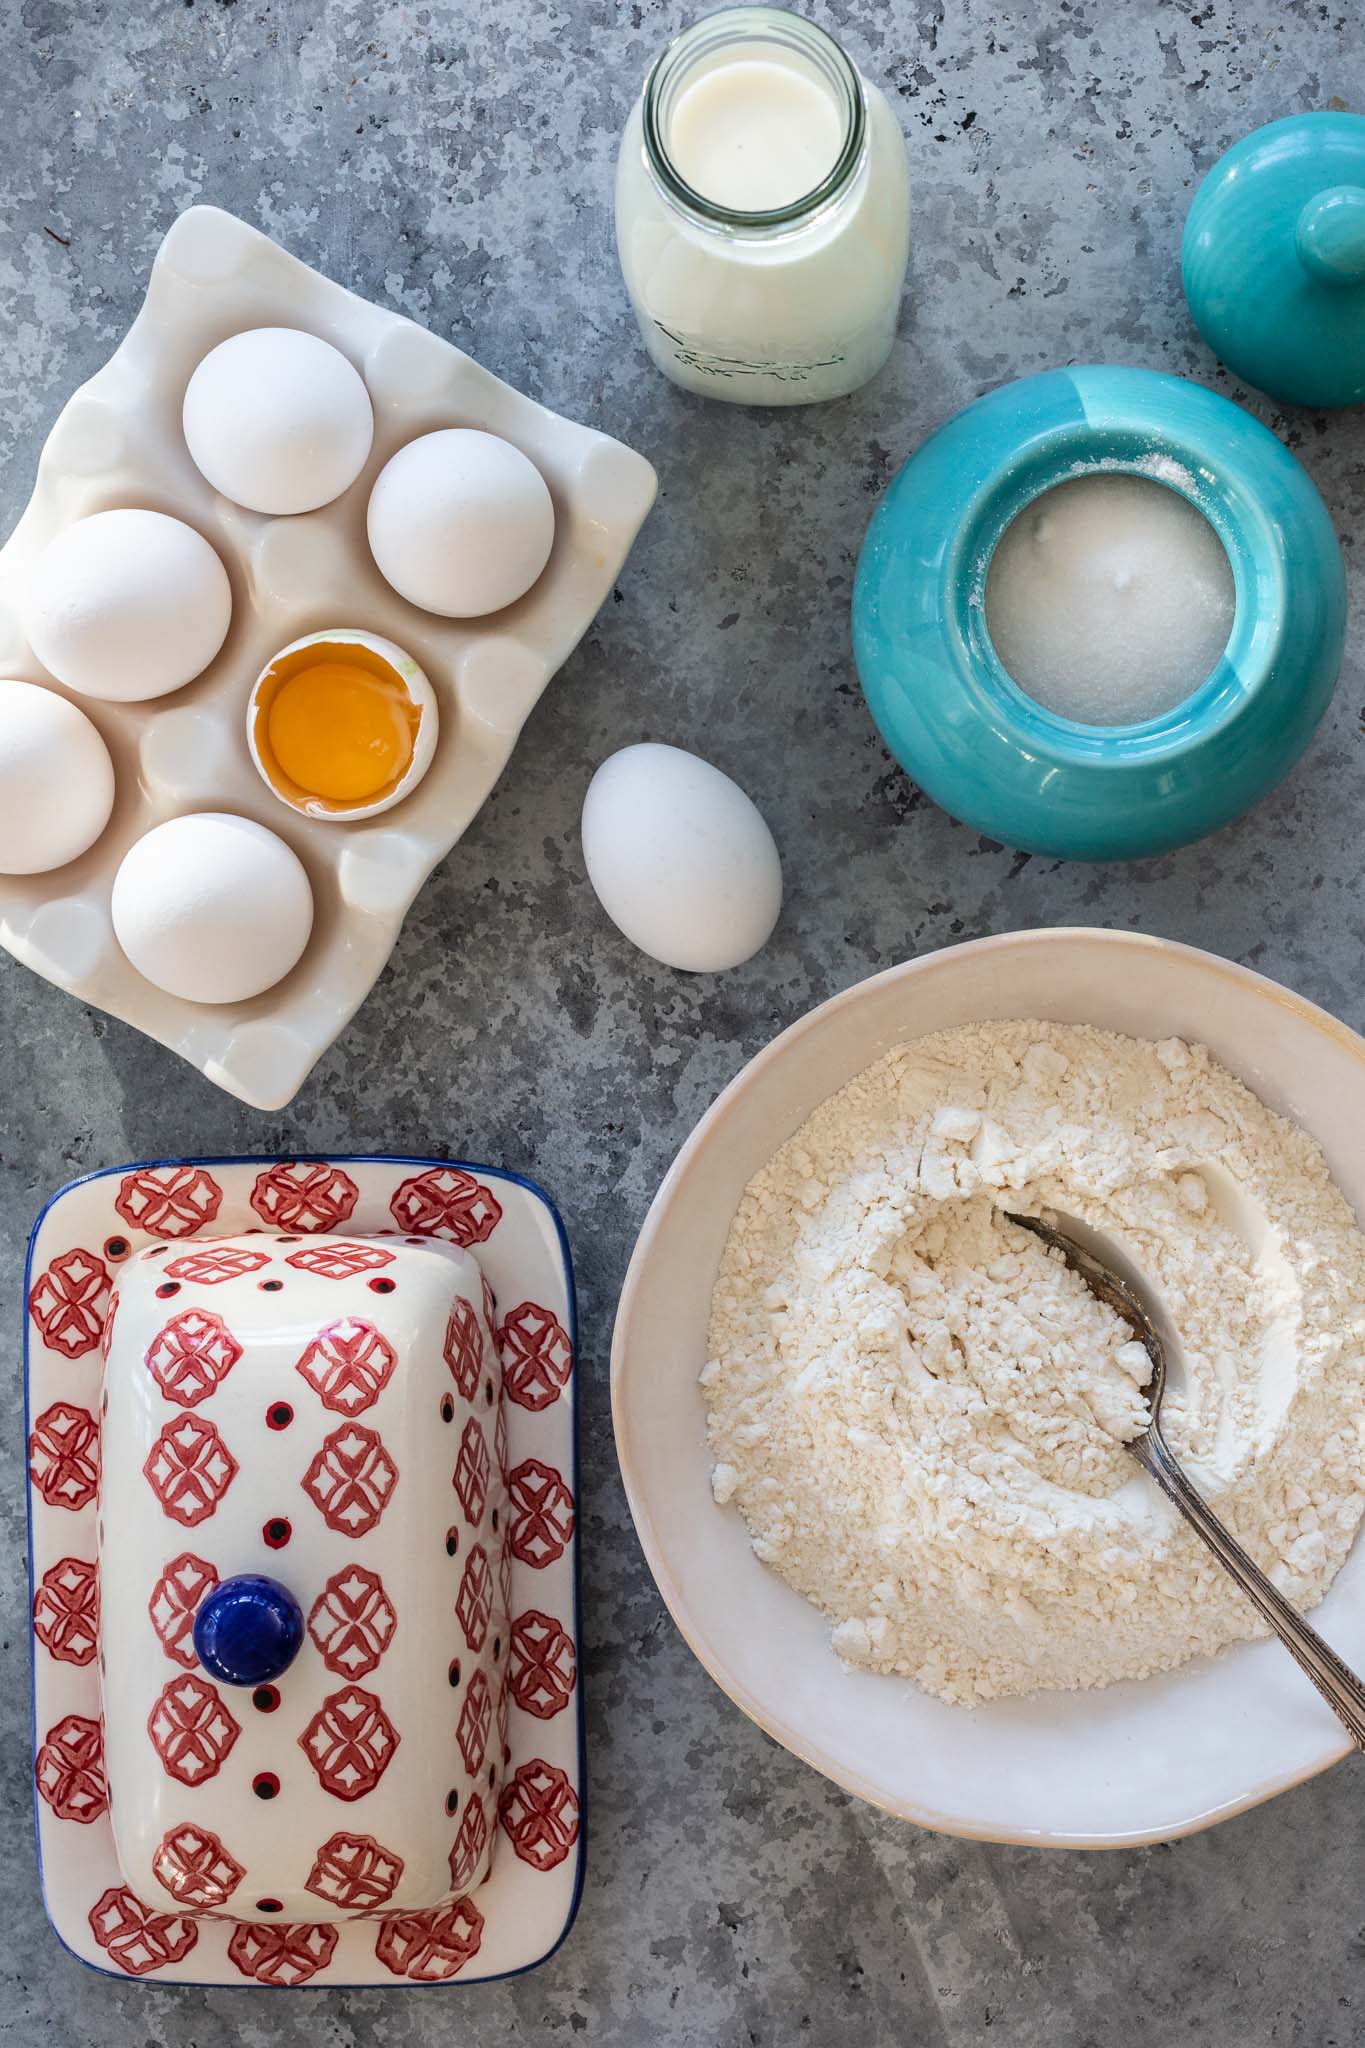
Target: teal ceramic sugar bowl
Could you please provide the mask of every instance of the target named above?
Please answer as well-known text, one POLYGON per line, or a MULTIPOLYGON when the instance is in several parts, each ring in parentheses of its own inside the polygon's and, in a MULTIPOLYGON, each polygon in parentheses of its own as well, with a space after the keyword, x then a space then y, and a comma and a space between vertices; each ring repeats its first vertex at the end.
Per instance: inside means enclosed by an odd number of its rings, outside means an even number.
MULTIPOLYGON (((1325 507, 1303 468, 1269 431, 1233 403, 1182 379, 1136 369, 1085 366, 1033 375, 977 399, 938 430, 898 472, 874 514, 859 560, 853 602, 854 651, 862 686, 882 736, 901 766, 943 809, 994 839, 1025 850, 1087 860, 1142 857, 1194 840, 1240 816, 1269 791, 1303 752, 1332 695, 1345 635, 1345 581, 1340 549, 1325 507), (1135 724, 1085 723, 1044 707, 1006 672, 987 628, 987 579, 1001 538, 1047 491, 1098 474, 1143 479, 1177 493, 1210 523, 1232 573, 1226 646, 1210 672, 1173 705, 1135 724)), ((1094 645, 1096 672, 1104 671, 1106 645, 1094 645)))
POLYGON ((1207 342, 1239 377, 1283 401, 1331 409, 1365 402, 1365 115, 1319 111, 1278 120, 1245 137, 1222 157, 1205 178, 1190 209, 1182 241, 1182 278, 1192 316, 1207 342))

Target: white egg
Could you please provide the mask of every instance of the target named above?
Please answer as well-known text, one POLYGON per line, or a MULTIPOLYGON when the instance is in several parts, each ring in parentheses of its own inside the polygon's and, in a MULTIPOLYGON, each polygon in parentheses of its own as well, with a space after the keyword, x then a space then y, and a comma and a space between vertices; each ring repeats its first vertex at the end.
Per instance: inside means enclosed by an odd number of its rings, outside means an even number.
POLYGON ((308 941, 313 919, 313 897, 305 869, 283 840, 259 824, 229 813, 201 813, 175 818, 152 829, 128 850, 115 877, 111 908, 115 934, 133 967, 159 988, 193 1003, 241 1002, 276 984, 296 964, 308 941))
POLYGON ((115 509, 78 520, 54 537, 40 557, 28 593, 23 619, 29 643, 46 668, 67 687, 96 698, 119 701, 149 700, 183 687, 212 661, 226 637, 232 606, 230 583, 217 553, 198 532, 174 517, 142 509, 115 509))
POLYGON ((524 594, 542 574, 551 551, 555 527, 554 504, 540 471, 520 450, 497 436, 473 429, 445 429, 424 436, 401 448, 380 473, 369 500, 368 531, 371 550, 382 575, 399 594, 423 609, 449 617, 475 617, 501 610, 524 594))
POLYGON ((240 506, 267 515, 291 515, 311 511, 334 500, 354 482, 369 456, 373 435, 373 413, 366 385, 347 357, 316 335, 289 328, 263 327, 229 337, 202 360, 191 377, 183 403, 183 433, 196 466, 215 489, 240 506))
POLYGON ((18 680, 0 680, 0 873, 16 875, 44 872, 63 866, 84 852, 104 832, 116 792, 113 766, 103 738, 84 712, 50 689, 18 680))
POLYGON ((708 973, 737 966, 758 951, 770 937, 783 904, 781 866, 772 834, 753 802, 735 782, 701 758, 667 744, 631 745, 600 765, 585 796, 581 826, 583 851, 589 879, 609 917, 635 946, 671 967, 708 973))

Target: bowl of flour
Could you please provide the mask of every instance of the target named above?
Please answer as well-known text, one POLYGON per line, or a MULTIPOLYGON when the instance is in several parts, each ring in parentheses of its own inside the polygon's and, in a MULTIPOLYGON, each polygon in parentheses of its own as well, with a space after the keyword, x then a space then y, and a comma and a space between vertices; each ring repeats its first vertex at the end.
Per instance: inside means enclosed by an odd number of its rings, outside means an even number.
POLYGON ((1123 1446, 1146 1425, 1146 1354, 1055 1254, 1007 1220, 1007 1208, 1062 1216, 1138 1280, 1161 1317, 1172 1360, 1162 1425, 1191 1477, 1259 1562, 1351 1662, 1365 1661, 1365 1425, 1365 1045, 1336 1021, 1258 976, 1190 948, 1108 931, 1053 931, 979 941, 890 970, 811 1013, 750 1064, 689 1139, 646 1221, 622 1298, 613 1352, 613 1398, 622 1470, 648 1560, 681 1629, 714 1678, 774 1737, 859 1795, 922 1823, 987 1838, 1095 1846, 1172 1837, 1240 1810, 1337 1759, 1347 1746, 1338 1723, 1123 1446))

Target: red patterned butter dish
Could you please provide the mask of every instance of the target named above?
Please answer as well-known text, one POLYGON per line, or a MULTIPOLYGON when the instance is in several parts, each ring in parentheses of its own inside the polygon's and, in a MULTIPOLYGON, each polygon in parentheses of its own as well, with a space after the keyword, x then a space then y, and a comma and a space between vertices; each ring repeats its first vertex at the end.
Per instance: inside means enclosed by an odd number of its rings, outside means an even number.
POLYGON ((46 1908, 62 1943, 97 1969, 157 1981, 274 1986, 473 1982, 534 1967, 568 1932, 581 1890, 583 1766, 578 1644, 573 1283, 563 1226, 541 1190, 497 1169, 410 1158, 163 1161, 97 1173, 62 1189, 42 1211, 29 1246, 26 1337, 37 1836, 46 1908))

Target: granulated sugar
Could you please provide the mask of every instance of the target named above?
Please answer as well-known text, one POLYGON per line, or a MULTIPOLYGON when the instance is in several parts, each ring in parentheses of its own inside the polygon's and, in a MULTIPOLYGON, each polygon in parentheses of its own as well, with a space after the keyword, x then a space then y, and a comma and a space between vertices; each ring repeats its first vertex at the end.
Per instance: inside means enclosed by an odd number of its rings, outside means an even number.
POLYGON ((1004 532, 990 564, 983 595, 988 629, 1002 664, 1021 689, 1061 717, 1105 726, 1135 723, 1162 715, 1187 698, 1210 676, 1227 644, 1236 611, 1232 565, 1211 524, 1188 498, 1152 475, 1097 472, 1060 483, 1030 503, 1004 532))
POLYGON ((1362 1413, 1365 1241, 1312 1139, 1267 1109, 1202 1048, 1036 1022, 1003 1022, 953 1030, 903 1046, 824 1103, 744 1193, 715 1287, 705 1386, 718 1501, 739 1508, 758 1556, 828 1614, 840 1656, 880 1671, 905 1673, 951 1702, 1106 1683, 1173 1667, 1192 1656, 1263 1632, 1249 1604, 1122 1446, 1145 1426, 1147 1359, 1126 1329, 1046 1247, 1002 1217, 1000 1207, 1056 1211, 1093 1227, 1134 1266, 1179 1338, 1162 1426, 1195 1483, 1290 1599, 1311 1608, 1343 1562, 1365 1505, 1362 1413))

